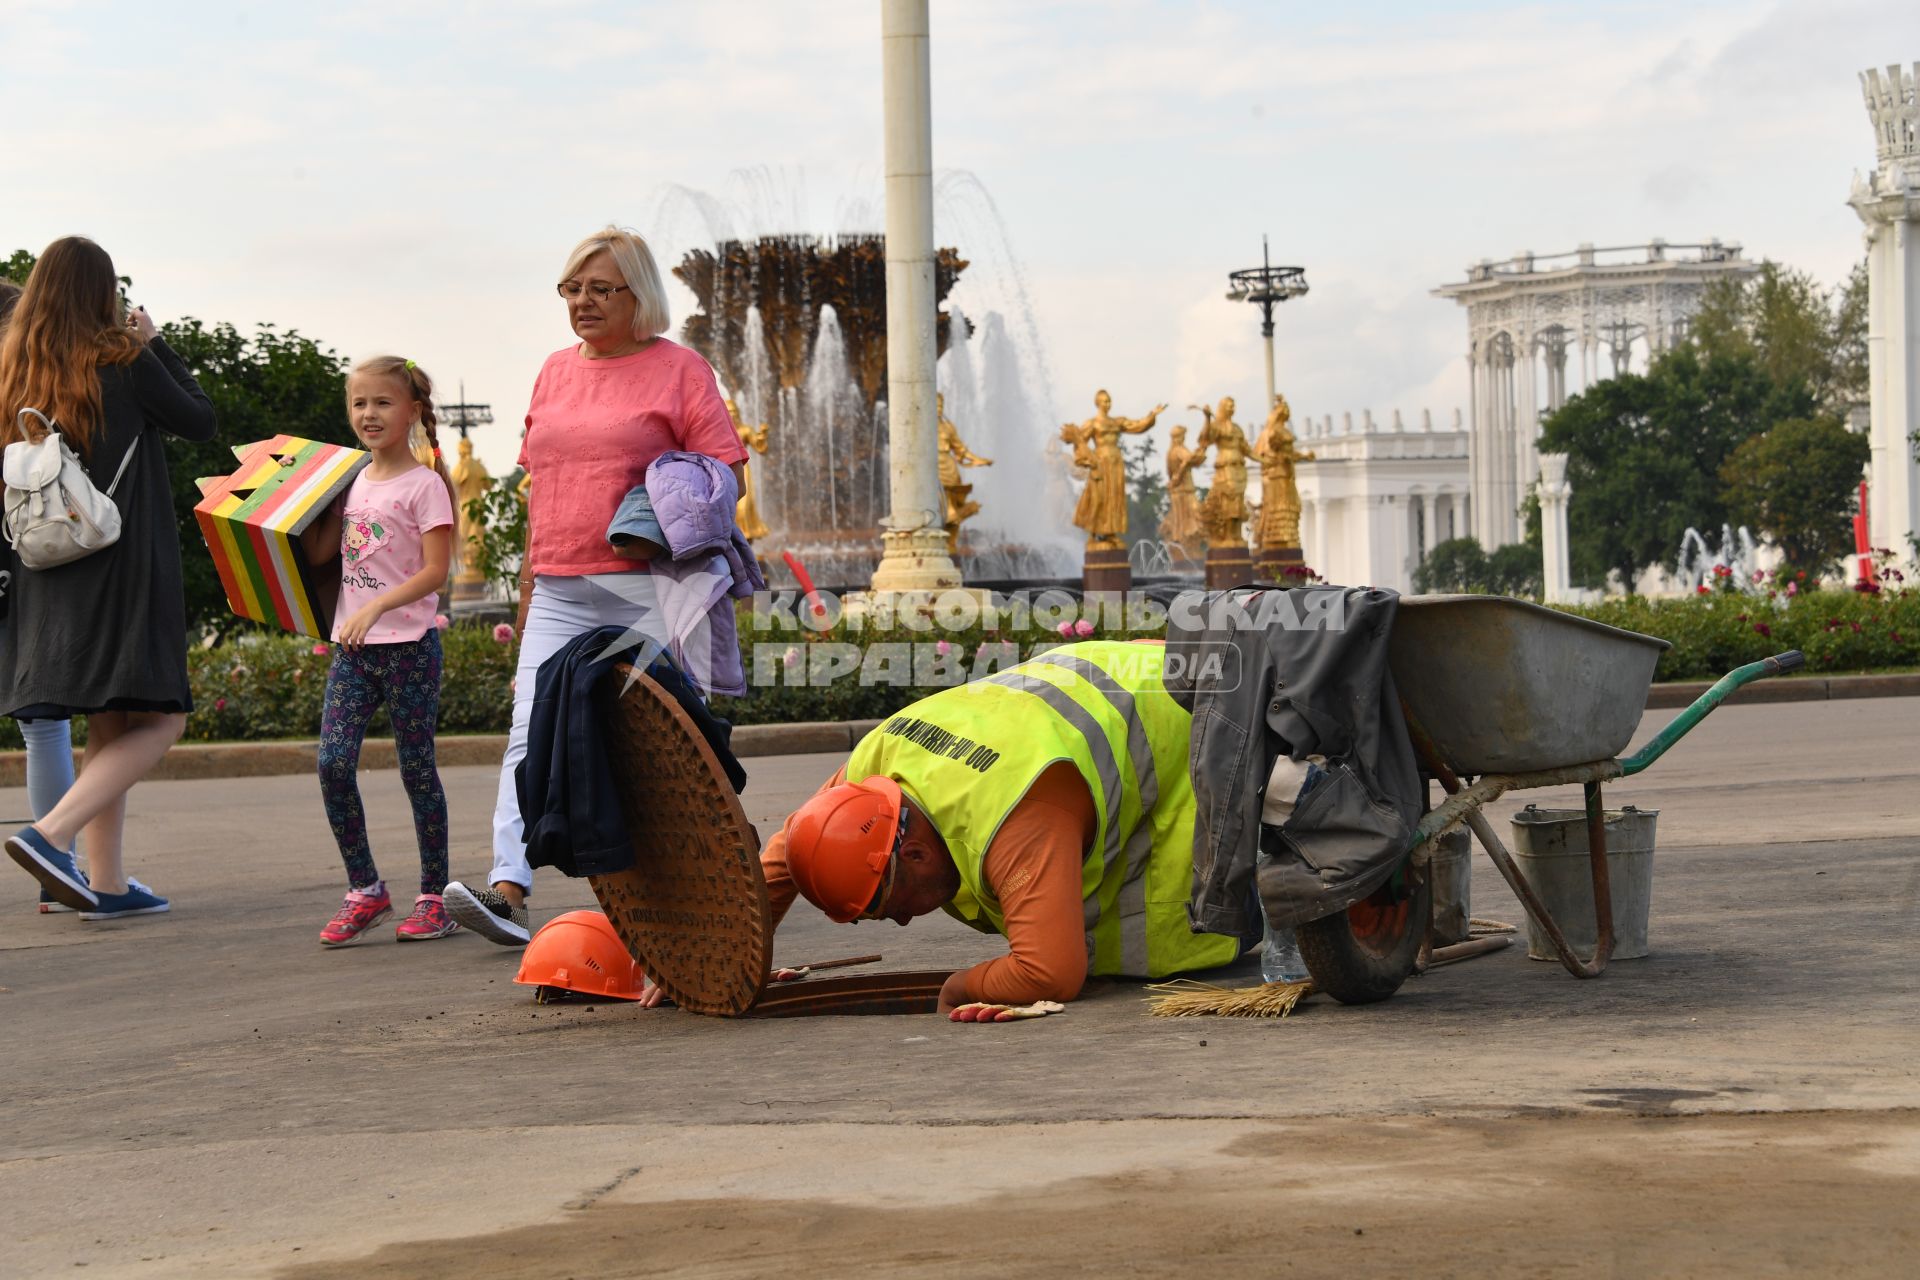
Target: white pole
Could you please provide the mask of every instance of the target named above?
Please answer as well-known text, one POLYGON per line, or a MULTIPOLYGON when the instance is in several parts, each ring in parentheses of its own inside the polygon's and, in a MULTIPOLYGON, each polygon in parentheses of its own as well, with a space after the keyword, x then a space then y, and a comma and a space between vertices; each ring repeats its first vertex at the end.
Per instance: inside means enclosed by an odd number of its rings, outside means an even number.
POLYGON ((932 183, 928 0, 882 0, 882 51, 884 104, 889 445, 891 458, 890 511, 882 536, 882 558, 873 580, 874 592, 927 591, 960 585, 959 573, 947 553, 937 466, 937 420, 935 412, 936 316, 932 183))
POLYGON ((1539 492, 1542 520, 1543 575, 1543 596, 1547 603, 1562 603, 1571 601, 1570 568, 1570 550, 1567 531, 1567 508, 1571 490, 1565 479, 1568 455, 1564 453, 1542 453, 1538 455, 1540 482, 1539 492))

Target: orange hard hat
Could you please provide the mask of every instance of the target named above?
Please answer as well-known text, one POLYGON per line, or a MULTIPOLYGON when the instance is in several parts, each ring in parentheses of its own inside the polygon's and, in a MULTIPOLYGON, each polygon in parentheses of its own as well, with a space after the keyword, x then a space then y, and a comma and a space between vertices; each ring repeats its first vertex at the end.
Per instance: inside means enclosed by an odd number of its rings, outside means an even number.
POLYGON ((639 999, 646 978, 604 912, 577 909, 554 918, 538 930, 525 949, 514 982, 539 988, 537 998, 544 1001, 549 992, 570 992, 628 1000, 639 999))
POLYGON ((784 828, 789 870, 800 893, 835 922, 845 923, 857 919, 868 909, 885 876, 900 833, 904 807, 902 790, 892 778, 876 775, 857 783, 837 785, 814 795, 788 818, 784 828))

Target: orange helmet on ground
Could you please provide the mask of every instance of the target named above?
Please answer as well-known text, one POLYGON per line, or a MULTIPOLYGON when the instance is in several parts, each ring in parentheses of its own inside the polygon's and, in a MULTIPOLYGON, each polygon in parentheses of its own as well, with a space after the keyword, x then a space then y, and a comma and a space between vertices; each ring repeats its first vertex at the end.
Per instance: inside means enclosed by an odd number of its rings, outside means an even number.
POLYGON ((877 775, 856 783, 839 785, 816 794, 791 815, 784 826, 789 870, 800 893, 832 919, 843 924, 859 918, 869 907, 886 874, 901 832, 904 809, 902 789, 892 778, 877 775))
POLYGON ((554 918, 537 932, 526 947, 514 982, 537 987, 536 999, 544 1003, 550 993, 570 992, 628 1000, 639 999, 646 978, 604 912, 577 909, 554 918))

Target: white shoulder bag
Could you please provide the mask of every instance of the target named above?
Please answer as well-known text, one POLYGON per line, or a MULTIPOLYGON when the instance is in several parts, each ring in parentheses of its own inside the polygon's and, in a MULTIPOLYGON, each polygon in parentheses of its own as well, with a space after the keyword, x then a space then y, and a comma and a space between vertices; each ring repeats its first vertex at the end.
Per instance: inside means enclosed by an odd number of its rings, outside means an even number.
POLYGON ((138 437, 128 449, 106 493, 96 489, 76 454, 66 443, 55 424, 36 408, 21 409, 16 422, 25 438, 28 414, 39 419, 46 434, 36 442, 23 438, 6 446, 0 472, 4 479, 4 535, 26 569, 43 570, 69 563, 115 543, 121 534, 121 514, 112 497, 138 446, 138 437))

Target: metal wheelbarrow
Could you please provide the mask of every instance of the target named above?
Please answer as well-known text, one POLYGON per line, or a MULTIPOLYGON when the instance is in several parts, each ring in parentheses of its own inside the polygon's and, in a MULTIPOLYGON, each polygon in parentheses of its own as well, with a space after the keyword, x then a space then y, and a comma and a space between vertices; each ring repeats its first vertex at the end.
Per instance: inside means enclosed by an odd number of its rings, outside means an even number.
POLYGON ((1743 666, 1721 678, 1635 754, 1620 758, 1639 724, 1658 659, 1668 642, 1514 599, 1491 596, 1428 596, 1402 599, 1389 647, 1390 664, 1416 757, 1448 795, 1419 821, 1397 874, 1366 900, 1298 928, 1300 949, 1317 986, 1347 1004, 1385 999, 1422 963, 1430 902, 1427 870, 1437 839, 1463 824, 1471 830, 1531 917, 1549 938, 1563 966, 1577 978, 1596 978, 1607 968, 1615 943, 1602 784, 1646 770, 1734 691, 1748 683, 1799 668, 1805 659, 1797 649, 1743 666), (1521 875, 1481 808, 1511 790, 1576 784, 1583 785, 1598 942, 1591 957, 1576 956, 1554 918, 1521 875))

